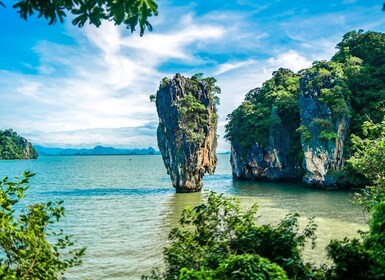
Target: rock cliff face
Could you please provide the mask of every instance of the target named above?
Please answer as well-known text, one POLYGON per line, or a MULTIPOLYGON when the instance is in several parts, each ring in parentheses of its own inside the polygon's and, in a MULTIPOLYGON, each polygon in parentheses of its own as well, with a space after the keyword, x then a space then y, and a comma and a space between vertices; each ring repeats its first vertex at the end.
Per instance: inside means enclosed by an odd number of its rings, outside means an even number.
POLYGON ((306 184, 322 186, 332 188, 342 184, 340 176, 345 161, 344 148, 350 121, 350 115, 349 90, 345 83, 340 64, 336 63, 320 62, 297 76, 286 69, 281 69, 273 73, 273 78, 267 81, 262 88, 246 96, 246 101, 230 115, 230 121, 227 127, 227 136, 231 143, 231 162, 234 179, 250 179, 274 181, 302 179, 306 184), (248 142, 244 140, 248 135, 252 135, 248 142), (242 134, 238 131, 247 132, 242 134), (295 82, 298 86, 294 87, 295 82))
POLYGON ((346 167, 345 160, 351 157, 352 147, 351 135, 356 135, 364 139, 368 138, 367 133, 361 129, 365 121, 376 123, 382 122, 384 115, 384 94, 385 84, 383 48, 377 47, 385 44, 385 33, 358 30, 345 34, 342 41, 337 44, 337 53, 328 61, 314 61, 312 66, 297 73, 282 68, 274 72, 271 79, 264 82, 261 87, 246 94, 244 102, 228 116, 229 122, 226 126, 226 137, 231 143, 231 161, 234 179, 260 179, 265 180, 302 179, 306 184, 330 188, 338 188, 368 184, 362 178, 346 167))
POLYGON ((20 136, 15 132, 11 129, 7 129, 9 130, 0 131, 0 160, 9 159, 36 159, 38 156, 38 154, 30 142, 29 142, 24 138, 20 136))
POLYGON ((240 180, 245 179, 257 179, 270 181, 289 180, 299 179, 302 173, 300 161, 291 152, 291 147, 298 144, 292 136, 296 128, 291 126, 291 122, 281 118, 274 107, 272 110, 272 118, 279 120, 269 128, 268 144, 263 146, 255 142, 248 150, 244 148, 238 143, 232 141, 230 161, 232 166, 233 177, 240 180))
POLYGON ((300 111, 302 136, 301 143, 304 156, 303 167, 306 172, 303 178, 304 183, 315 185, 322 185, 326 187, 335 187, 339 184, 338 179, 334 174, 342 170, 345 162, 344 151, 344 145, 350 122, 348 112, 342 112, 338 114, 333 110, 331 105, 321 101, 323 91, 333 89, 336 85, 338 78, 333 75, 324 75, 320 80, 316 77, 320 75, 317 70, 316 72, 308 74, 301 78, 300 83, 300 90, 299 105, 300 111), (317 86, 312 85, 311 80, 318 80, 317 86))
POLYGON ((156 105, 159 118, 159 124, 157 132, 158 146, 161 152, 164 163, 168 173, 177 192, 195 192, 200 191, 203 185, 202 179, 205 173, 214 174, 217 161, 216 151, 217 145, 217 137, 216 133, 217 127, 216 98, 215 93, 219 91, 219 88, 215 86, 215 79, 211 78, 202 79, 202 75, 194 75, 191 79, 176 74, 172 80, 163 79, 156 95, 156 105))

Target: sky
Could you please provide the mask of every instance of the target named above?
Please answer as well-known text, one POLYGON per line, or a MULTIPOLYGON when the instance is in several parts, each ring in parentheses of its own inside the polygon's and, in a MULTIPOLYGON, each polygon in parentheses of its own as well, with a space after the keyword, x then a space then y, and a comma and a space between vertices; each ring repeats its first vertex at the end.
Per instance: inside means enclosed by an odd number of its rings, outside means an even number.
POLYGON ((13 1, 5 0, 6 8, 0 8, 0 130, 11 128, 33 143, 50 147, 92 148, 97 145, 111 146, 121 148, 143 148, 151 146, 157 148, 156 131, 158 120, 155 104, 149 101, 149 95, 155 94, 163 77, 172 77, 176 72, 189 77, 198 72, 215 77, 222 90, 219 109, 218 152, 229 151, 229 143, 224 140, 226 118, 243 100, 246 93, 271 77, 272 72, 281 67, 289 68, 296 71, 309 67, 314 60, 330 59, 335 52, 335 46, 348 31, 361 29, 385 32, 385 12, 381 11, 383 0, 270 0, 207 0, 203 1, 159 0, 159 15, 150 19, 153 29, 142 37, 110 22, 104 22, 100 29, 86 24, 83 28, 72 26, 70 18, 62 24, 49 25, 42 19, 31 18, 27 21, 20 19, 16 11, 11 8, 13 1))

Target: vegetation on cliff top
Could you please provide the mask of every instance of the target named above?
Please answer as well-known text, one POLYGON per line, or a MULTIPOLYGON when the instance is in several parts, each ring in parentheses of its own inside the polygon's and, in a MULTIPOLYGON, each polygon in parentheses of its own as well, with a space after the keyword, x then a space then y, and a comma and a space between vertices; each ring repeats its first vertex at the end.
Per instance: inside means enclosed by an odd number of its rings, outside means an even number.
MULTIPOLYGON (((184 95, 177 104, 179 112, 179 121, 178 119, 179 128, 184 131, 188 142, 200 144, 205 140, 205 131, 207 126, 212 127, 216 127, 218 119, 217 108, 219 104, 219 94, 221 93, 221 89, 216 84, 217 80, 212 77, 208 77, 204 78, 202 73, 198 73, 189 78, 184 78, 184 95), (207 102, 199 99, 203 92, 207 93, 208 98, 207 102)), ((171 85, 171 80, 165 76, 160 83, 160 89, 165 89, 171 85)), ((150 101, 156 101, 156 95, 150 95, 150 101)))
MULTIPOLYGON (((285 123, 288 127, 291 122, 295 127, 297 135, 292 132, 293 146, 298 148, 301 144, 300 134, 304 143, 312 138, 310 127, 304 125, 300 126, 299 107, 299 100, 300 90, 304 95, 309 91, 319 91, 318 101, 330 108, 330 116, 324 116, 313 120, 309 126, 318 126, 321 130, 318 135, 319 139, 328 141, 337 138, 333 121, 344 116, 350 120, 348 135, 353 134, 365 138, 362 132, 361 127, 364 121, 380 122, 384 118, 385 102, 385 33, 358 30, 350 32, 344 35, 343 40, 337 44, 337 52, 330 61, 315 61, 312 67, 300 71, 296 74, 287 69, 280 69, 273 73, 273 77, 264 83, 261 88, 256 89, 246 94, 245 100, 228 118, 229 122, 226 126, 226 133, 225 138, 234 144, 238 144, 245 150, 249 150, 255 144, 263 146, 268 144, 271 129, 279 123, 285 123), (306 81, 306 84, 301 84, 301 81, 306 81), (272 114, 276 110, 278 114, 272 114)), ((345 146, 346 158, 351 152, 351 137, 347 137, 345 146)), ((296 148, 297 158, 301 158, 302 149, 296 148)))
POLYGON ((273 78, 265 82, 261 88, 257 88, 252 90, 246 94, 245 101, 231 114, 227 116, 229 121, 226 127, 226 133, 225 138, 232 142, 236 142, 246 149, 255 143, 263 146, 268 144, 269 128, 273 127, 283 121, 293 123, 293 126, 298 127, 299 121, 299 110, 297 102, 299 91, 299 76, 288 69, 281 68, 277 71, 273 72, 273 78), (276 110, 279 115, 272 115, 272 107, 276 110))
POLYGON ((216 127, 218 117, 216 108, 219 103, 218 93, 220 95, 220 88, 215 85, 216 79, 212 77, 203 78, 203 73, 199 73, 192 76, 188 81, 186 85, 186 95, 182 97, 179 104, 180 116, 180 126, 186 130, 187 141, 200 143, 204 141, 205 133, 204 131, 206 126, 216 127), (209 104, 204 104, 197 98, 200 91, 207 91, 209 99, 209 104))
POLYGON ((38 156, 38 154, 31 144, 24 138, 20 136, 15 132, 11 129, 7 129, 9 130, 0 131, 0 159, 36 159, 38 156))

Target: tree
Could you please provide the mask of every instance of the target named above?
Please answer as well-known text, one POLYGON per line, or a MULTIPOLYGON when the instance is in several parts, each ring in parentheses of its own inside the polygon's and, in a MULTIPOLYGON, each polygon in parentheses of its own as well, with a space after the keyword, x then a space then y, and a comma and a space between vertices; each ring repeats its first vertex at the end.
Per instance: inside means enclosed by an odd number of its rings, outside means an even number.
POLYGON ((371 186, 366 187, 363 194, 357 194, 356 196, 358 204, 363 204, 370 213, 372 208, 382 201, 385 201, 385 159, 384 155, 385 147, 385 118, 381 123, 375 124, 373 122, 369 121, 364 122, 363 127, 363 133, 365 139, 352 134, 353 149, 354 153, 349 160, 352 166, 358 173, 362 174, 369 179, 371 186))
POLYGON ((151 279, 261 279, 305 279, 316 272, 316 268, 303 262, 301 254, 307 240, 311 240, 314 246, 316 226, 312 219, 301 232, 298 223, 299 214, 289 214, 277 225, 265 225, 259 226, 256 222, 257 205, 254 205, 248 209, 243 209, 237 199, 213 193, 209 193, 205 198, 205 202, 191 209, 185 209, 182 214, 179 227, 172 230, 169 237, 171 244, 164 251, 166 267, 164 274, 154 271, 152 275, 143 279, 151 279))
POLYGON ((350 239, 346 238, 341 241, 333 240, 327 247, 328 257, 333 261, 333 265, 329 271, 328 279, 336 279, 340 280, 345 279, 359 280, 372 279, 385 279, 385 159, 384 155, 385 145, 385 118, 383 122, 376 124, 370 121, 366 121, 363 125, 363 131, 364 139, 358 136, 353 135, 352 138, 354 154, 349 160, 354 170, 366 176, 370 181, 372 185, 365 188, 362 194, 356 194, 356 203, 364 206, 369 213, 369 232, 361 232, 361 238, 350 239))
MULTIPOLYGON (((156 16, 158 14, 156 0, 43 0, 20 0, 11 7, 16 9, 22 19, 26 20, 36 13, 38 18, 44 17, 50 25, 60 21, 62 24, 67 14, 74 16, 72 23, 82 28, 87 21, 91 24, 99 27, 103 20, 113 21, 117 25, 124 25, 133 32, 138 24, 139 25, 141 37, 146 29, 152 32, 152 27, 148 20, 152 15, 156 16)), ((0 6, 5 7, 4 3, 0 0, 0 6)))
POLYGON ((64 215, 64 208, 61 201, 55 202, 42 203, 25 206, 20 202, 29 186, 28 184, 29 180, 34 174, 25 171, 22 178, 16 178, 18 181, 10 181, 5 177, 0 183, 0 279, 42 279, 55 280, 59 279, 68 268, 79 265, 85 250, 84 248, 77 248, 73 249, 74 243, 68 235, 64 235, 63 231, 59 229, 54 230, 52 225, 59 221, 64 215))

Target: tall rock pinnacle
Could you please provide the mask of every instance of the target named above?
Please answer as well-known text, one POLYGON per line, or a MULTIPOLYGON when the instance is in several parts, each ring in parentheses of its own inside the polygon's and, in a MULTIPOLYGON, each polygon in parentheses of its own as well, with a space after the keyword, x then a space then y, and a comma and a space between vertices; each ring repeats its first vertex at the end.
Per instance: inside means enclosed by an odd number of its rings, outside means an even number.
POLYGON ((217 121, 218 119, 216 107, 220 90, 215 84, 216 80, 213 78, 203 78, 201 74, 197 74, 188 79, 177 73, 171 80, 164 78, 156 95, 156 105, 159 118, 159 124, 157 132, 158 145, 167 171, 177 192, 187 193, 200 191, 203 185, 202 179, 205 173, 213 174, 215 170, 217 161, 216 151, 217 145, 217 121))

